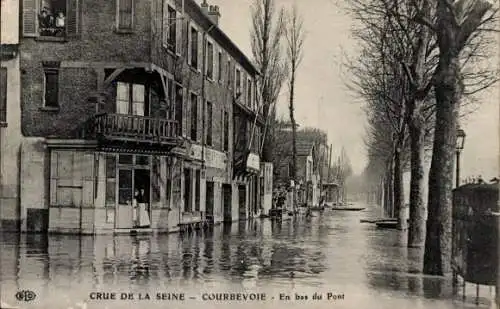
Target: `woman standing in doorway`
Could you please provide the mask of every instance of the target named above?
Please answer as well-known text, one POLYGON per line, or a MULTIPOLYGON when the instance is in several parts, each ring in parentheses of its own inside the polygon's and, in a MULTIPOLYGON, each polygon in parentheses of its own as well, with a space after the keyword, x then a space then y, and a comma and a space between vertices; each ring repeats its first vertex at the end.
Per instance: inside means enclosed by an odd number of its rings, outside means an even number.
POLYGON ((137 223, 138 227, 149 227, 150 225, 146 196, 145 195, 145 190, 142 188, 135 190, 134 199, 136 203, 137 223))

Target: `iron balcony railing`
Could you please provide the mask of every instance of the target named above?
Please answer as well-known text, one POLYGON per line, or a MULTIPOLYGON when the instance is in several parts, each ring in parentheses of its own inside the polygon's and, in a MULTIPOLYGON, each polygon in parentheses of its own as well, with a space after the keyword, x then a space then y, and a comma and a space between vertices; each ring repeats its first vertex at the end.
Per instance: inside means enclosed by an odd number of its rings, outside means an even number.
POLYGON ((177 143, 177 124, 176 120, 124 114, 118 114, 105 113, 96 115, 86 124, 85 135, 108 140, 125 141, 151 143, 170 144, 177 143))

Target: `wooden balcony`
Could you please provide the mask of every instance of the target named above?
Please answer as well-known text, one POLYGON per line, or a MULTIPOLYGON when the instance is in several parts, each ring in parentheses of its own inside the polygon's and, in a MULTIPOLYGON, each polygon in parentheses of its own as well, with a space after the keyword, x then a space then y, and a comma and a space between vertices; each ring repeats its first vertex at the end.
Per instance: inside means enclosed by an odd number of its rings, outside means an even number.
POLYGON ((85 136, 99 139, 100 140, 116 142, 126 142, 145 143, 159 145, 169 145, 173 146, 179 144, 179 140, 177 136, 177 122, 174 120, 141 116, 122 114, 116 114, 104 113, 93 116, 86 124, 84 131, 85 136))

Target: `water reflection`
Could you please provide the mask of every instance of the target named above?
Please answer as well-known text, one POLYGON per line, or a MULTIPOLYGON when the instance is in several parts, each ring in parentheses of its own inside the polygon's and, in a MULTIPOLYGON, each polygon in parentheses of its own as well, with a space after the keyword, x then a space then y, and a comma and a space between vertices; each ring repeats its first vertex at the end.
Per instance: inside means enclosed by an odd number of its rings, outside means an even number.
POLYGON ((148 236, 109 236, 27 235, 5 234, 0 235, 2 247, 1 253, 2 294, 8 302, 14 302, 15 292, 21 289, 33 289, 38 295, 39 301, 48 301, 51 296, 57 295, 56 299, 87 299, 90 291, 121 289, 125 291, 164 290, 188 290, 196 286, 221 290, 229 289, 282 288, 287 292, 290 288, 311 289, 326 289, 346 293, 346 296, 368 298, 372 295, 387 294, 394 298, 403 299, 408 296, 423 299, 451 299, 451 289, 448 282, 442 279, 423 276, 419 273, 423 256, 422 249, 407 249, 405 235, 394 230, 381 230, 369 225, 360 223, 363 213, 325 212, 322 216, 315 212, 311 218, 294 218, 282 221, 252 220, 219 225, 206 230, 191 233, 148 236))

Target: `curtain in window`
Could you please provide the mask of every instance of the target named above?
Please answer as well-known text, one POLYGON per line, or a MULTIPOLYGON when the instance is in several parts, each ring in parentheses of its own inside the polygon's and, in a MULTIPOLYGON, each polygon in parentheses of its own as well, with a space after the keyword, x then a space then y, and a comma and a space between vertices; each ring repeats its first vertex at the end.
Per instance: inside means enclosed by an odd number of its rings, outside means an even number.
POLYGON ((133 110, 132 111, 133 115, 142 116, 146 115, 144 109, 145 105, 145 86, 143 85, 134 84, 132 90, 133 98, 132 102, 132 106, 133 110))

